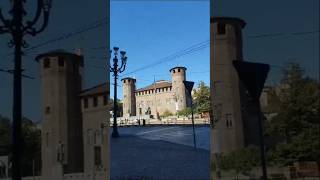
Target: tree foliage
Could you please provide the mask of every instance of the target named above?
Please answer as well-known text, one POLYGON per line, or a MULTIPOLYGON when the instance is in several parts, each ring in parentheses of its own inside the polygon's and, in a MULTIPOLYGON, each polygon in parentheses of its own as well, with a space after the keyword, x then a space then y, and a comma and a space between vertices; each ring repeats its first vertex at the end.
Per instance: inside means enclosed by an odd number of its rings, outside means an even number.
MULTIPOLYGON (((118 109, 117 113, 117 117, 121 117, 123 114, 123 104, 118 98, 117 101, 117 107, 118 107, 117 111, 118 109)), ((109 103, 109 107, 110 109, 108 110, 113 111, 114 109, 114 100, 111 98, 110 98, 109 103)))
POLYGON ((0 115, 0 156, 4 156, 9 154, 10 150, 11 136, 11 124, 10 119, 7 118, 0 115))
POLYGON ((194 103, 195 112, 199 113, 208 112, 210 111, 210 90, 209 86, 208 86, 202 81, 201 80, 197 88, 198 89, 193 90, 194 94, 193 93, 194 103))
MULTIPOLYGON (((22 142, 21 140, 22 146, 22 155, 21 153, 22 161, 22 176, 31 176, 33 172, 33 164, 35 171, 36 175, 40 175, 41 163, 41 131, 37 127, 35 123, 29 119, 23 117, 22 122, 22 142)), ((0 155, 3 156, 7 155, 11 158, 11 133, 12 125, 11 120, 5 117, 0 116, 0 155)))
POLYGON ((247 175, 254 167, 258 167, 260 165, 260 161, 259 150, 256 146, 248 146, 250 147, 239 149, 241 150, 231 152, 225 155, 221 156, 219 163, 221 169, 224 170, 235 170, 235 171, 237 175, 241 173, 242 174, 247 175))
POLYGON ((178 116, 186 116, 186 117, 190 115, 191 115, 192 111, 190 107, 188 107, 186 108, 181 110, 176 113, 178 116))
POLYGON ((299 64, 294 63, 288 65, 283 72, 283 77, 281 82, 282 86, 279 91, 278 96, 278 102, 270 105, 273 106, 278 106, 277 115, 273 117, 266 127, 266 134, 276 140, 276 146, 271 149, 272 159, 279 162, 280 164, 287 165, 291 164, 296 161, 320 161, 319 142, 319 87, 320 87, 318 82, 305 76, 303 71, 299 64))

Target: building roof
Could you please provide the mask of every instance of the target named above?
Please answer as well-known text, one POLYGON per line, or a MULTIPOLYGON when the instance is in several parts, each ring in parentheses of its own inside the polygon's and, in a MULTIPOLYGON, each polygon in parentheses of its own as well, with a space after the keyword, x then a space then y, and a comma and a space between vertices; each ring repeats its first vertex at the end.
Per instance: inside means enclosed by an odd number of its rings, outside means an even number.
POLYGON ((101 83, 103 84, 100 84, 91 88, 83 90, 80 94, 80 96, 84 97, 85 96, 101 95, 106 94, 109 92, 109 88, 106 83, 101 83))
POLYGON ((174 67, 169 70, 170 73, 173 69, 182 69, 187 70, 187 68, 186 67, 178 66, 176 67, 174 67))
POLYGON ((78 57, 80 56, 74 53, 67 52, 67 51, 62 49, 58 49, 56 50, 50 51, 46 53, 40 54, 37 56, 36 56, 35 60, 38 61, 42 58, 44 57, 57 56, 64 56, 62 55, 74 56, 78 57))
POLYGON ((172 85, 172 83, 168 81, 162 80, 158 81, 156 83, 152 83, 152 84, 142 88, 136 90, 136 92, 142 91, 155 89, 156 88, 160 88, 171 87, 172 85))
POLYGON ((130 79, 137 80, 135 78, 129 77, 124 77, 126 78, 122 78, 121 81, 126 79, 130 79))
POLYGON ((211 17, 210 19, 210 23, 221 22, 233 24, 238 23, 240 23, 241 27, 244 28, 246 24, 247 23, 243 20, 239 18, 235 17, 211 17))

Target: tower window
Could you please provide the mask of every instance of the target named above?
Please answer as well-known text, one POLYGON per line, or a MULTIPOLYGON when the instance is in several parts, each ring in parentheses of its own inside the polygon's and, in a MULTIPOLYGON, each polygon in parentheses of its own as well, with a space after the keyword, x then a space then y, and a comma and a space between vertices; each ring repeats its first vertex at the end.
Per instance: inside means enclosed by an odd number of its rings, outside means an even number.
POLYGON ((97 166, 101 165, 101 158, 102 160, 101 155, 101 147, 99 146, 95 146, 94 149, 94 155, 95 165, 97 166))
POLYGON ((173 73, 175 73, 175 70, 173 70, 173 73))
POLYGON ((49 58, 45 58, 43 62, 43 68, 49 68, 50 66, 50 59, 49 58))
POLYGON ((219 34, 225 34, 226 32, 226 27, 224 23, 218 23, 217 27, 218 33, 219 34))
POLYGON ((50 107, 48 105, 45 110, 45 114, 50 114, 50 107))
POLYGON ((84 108, 88 108, 88 99, 86 98, 84 98, 84 108))
POLYGON ((106 94, 103 98, 104 105, 107 105, 108 101, 106 94))
POLYGON ((180 72, 180 69, 178 69, 178 72, 180 72))
POLYGON ((226 114, 226 126, 228 127, 232 127, 232 115, 230 114, 226 114))
POLYGON ((98 98, 97 97, 93 97, 93 106, 96 107, 98 106, 98 98))
POLYGON ((64 59, 60 57, 58 60, 58 63, 59 67, 63 67, 64 65, 64 59))

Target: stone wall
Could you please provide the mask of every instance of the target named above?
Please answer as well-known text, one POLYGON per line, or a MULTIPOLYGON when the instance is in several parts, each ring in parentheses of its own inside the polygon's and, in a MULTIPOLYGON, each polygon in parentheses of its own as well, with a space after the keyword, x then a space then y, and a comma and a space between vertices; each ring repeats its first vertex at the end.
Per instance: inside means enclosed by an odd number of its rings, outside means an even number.
POLYGON ((136 112, 136 116, 141 116, 146 114, 144 113, 148 110, 149 106, 151 110, 151 114, 156 118, 156 113, 157 111, 160 116, 166 111, 170 111, 172 113, 176 113, 177 111, 176 104, 176 100, 173 92, 170 87, 162 89, 157 89, 157 90, 156 94, 154 91, 147 91, 143 94, 140 94, 140 95, 136 93, 136 107, 137 105, 136 112))
POLYGON ((92 172, 93 169, 99 168, 100 170, 108 172, 109 170, 109 137, 109 127, 110 125, 108 119, 110 119, 110 115, 108 109, 109 109, 108 102, 108 96, 107 93, 88 97, 82 97, 83 126, 84 162, 84 172, 88 174, 92 172), (87 104, 86 108, 84 102, 86 98, 87 104), (98 161, 94 159, 97 157, 100 157, 98 161))

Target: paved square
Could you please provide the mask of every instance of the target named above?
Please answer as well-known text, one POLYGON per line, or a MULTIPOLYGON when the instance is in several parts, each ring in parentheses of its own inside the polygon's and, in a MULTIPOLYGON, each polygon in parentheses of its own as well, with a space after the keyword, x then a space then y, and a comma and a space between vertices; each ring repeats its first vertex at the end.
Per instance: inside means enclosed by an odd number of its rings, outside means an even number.
POLYGON ((210 131, 209 127, 201 126, 196 126, 197 147, 196 151, 193 146, 193 141, 192 126, 160 126, 152 127, 123 127, 119 128, 120 138, 116 139, 111 138, 111 179, 144 179, 170 179, 183 179, 202 180, 209 179, 210 159, 209 147, 210 141, 210 131))

